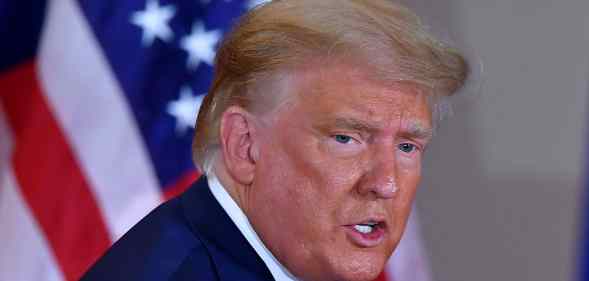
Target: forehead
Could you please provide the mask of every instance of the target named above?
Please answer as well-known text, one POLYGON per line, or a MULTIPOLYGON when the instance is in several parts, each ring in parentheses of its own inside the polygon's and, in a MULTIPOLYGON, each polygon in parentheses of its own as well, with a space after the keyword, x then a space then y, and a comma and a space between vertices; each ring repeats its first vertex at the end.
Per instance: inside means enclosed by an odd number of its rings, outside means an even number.
POLYGON ((420 129, 431 130, 431 111, 427 98, 428 92, 416 84, 407 82, 397 82, 385 83, 372 78, 369 72, 361 68, 345 64, 332 64, 314 68, 305 68, 294 71, 288 86, 297 108, 304 117, 313 118, 324 122, 347 120, 359 120, 378 128, 386 128, 402 126, 412 130, 420 129))

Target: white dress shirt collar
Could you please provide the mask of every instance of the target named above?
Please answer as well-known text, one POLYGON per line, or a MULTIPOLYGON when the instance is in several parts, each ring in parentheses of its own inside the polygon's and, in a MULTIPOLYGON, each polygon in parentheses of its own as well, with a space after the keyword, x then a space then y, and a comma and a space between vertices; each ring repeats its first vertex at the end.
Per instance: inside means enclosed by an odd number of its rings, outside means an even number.
POLYGON ((210 173, 207 177, 209 187, 212 193, 215 198, 250 244, 261 258, 269 270, 276 281, 298 281, 272 254, 263 243, 251 225, 247 217, 230 195, 225 189, 214 174, 210 173))

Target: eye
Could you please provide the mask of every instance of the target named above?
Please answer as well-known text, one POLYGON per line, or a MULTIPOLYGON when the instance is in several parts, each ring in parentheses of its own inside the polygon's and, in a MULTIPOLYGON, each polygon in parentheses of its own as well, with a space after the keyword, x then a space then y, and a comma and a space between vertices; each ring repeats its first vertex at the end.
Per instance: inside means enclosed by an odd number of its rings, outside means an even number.
POLYGON ((414 151, 417 148, 416 145, 409 143, 401 143, 403 144, 399 144, 399 146, 398 146, 400 150, 406 153, 410 153, 414 151))
POLYGON ((336 141, 340 143, 345 144, 349 143, 352 139, 350 136, 342 135, 335 135, 334 137, 336 141))

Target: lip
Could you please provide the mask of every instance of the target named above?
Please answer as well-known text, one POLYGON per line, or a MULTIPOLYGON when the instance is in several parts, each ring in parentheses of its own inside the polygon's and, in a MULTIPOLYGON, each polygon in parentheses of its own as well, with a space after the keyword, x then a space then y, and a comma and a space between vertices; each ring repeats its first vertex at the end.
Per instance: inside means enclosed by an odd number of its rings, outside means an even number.
POLYGON ((373 231, 366 234, 358 231, 353 227, 357 224, 346 225, 344 226, 347 238, 354 244, 359 247, 364 248, 370 248, 375 247, 379 245, 384 241, 386 234, 386 224, 382 221, 375 226, 373 231))

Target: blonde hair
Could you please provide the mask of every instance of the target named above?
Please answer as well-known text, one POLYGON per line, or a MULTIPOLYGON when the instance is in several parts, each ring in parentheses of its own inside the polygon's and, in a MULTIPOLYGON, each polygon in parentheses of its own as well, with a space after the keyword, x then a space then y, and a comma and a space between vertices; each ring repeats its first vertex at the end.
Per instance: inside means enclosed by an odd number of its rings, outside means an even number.
POLYGON ((336 56, 344 56, 360 62, 374 73, 382 81, 410 81, 426 87, 437 96, 450 96, 465 82, 468 71, 467 63, 457 51, 442 44, 426 32, 418 17, 406 8, 389 0, 274 0, 251 11, 243 16, 231 32, 226 36, 217 53, 214 80, 199 112, 193 146, 193 159, 208 174, 218 148, 220 119, 224 111, 235 104, 249 110, 254 102, 271 94, 253 90, 263 77, 270 77, 279 71, 307 63, 311 60, 336 56))

